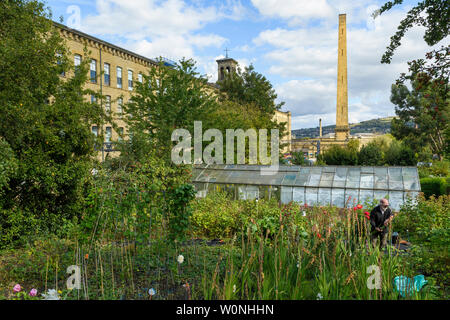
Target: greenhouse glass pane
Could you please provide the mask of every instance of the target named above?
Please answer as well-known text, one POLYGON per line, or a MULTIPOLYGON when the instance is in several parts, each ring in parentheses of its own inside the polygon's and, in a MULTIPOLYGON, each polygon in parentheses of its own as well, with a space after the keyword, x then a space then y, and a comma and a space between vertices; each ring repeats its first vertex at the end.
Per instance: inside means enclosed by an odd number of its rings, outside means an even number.
POLYGON ((218 182, 222 182, 222 183, 226 182, 228 177, 231 173, 230 171, 224 170, 220 170, 220 174, 217 176, 217 180, 218 182))
POLYGON ((346 184, 346 188, 359 188, 360 178, 360 168, 349 168, 347 178, 346 184))
POLYGON ((246 188, 246 198, 250 200, 257 199, 259 198, 259 190, 258 186, 251 185, 247 185, 246 188))
POLYGON ((360 188, 373 189, 374 183, 373 184, 374 178, 373 174, 361 174, 360 181, 360 188))
POLYGON ((287 172, 299 172, 301 168, 302 167, 297 165, 293 165, 291 166, 287 166, 282 169, 286 171, 287 172))
POLYGON ((209 182, 211 178, 210 173, 210 172, 206 170, 204 171, 203 172, 198 180, 204 182, 209 182))
POLYGON ((284 178, 285 174, 285 172, 279 172, 274 175, 261 175, 261 178, 262 184, 269 185, 280 185, 284 178))
POLYGON ((305 202, 305 188, 303 187, 294 187, 293 190, 293 201, 298 202, 304 204, 305 202))
POLYGON ((230 174, 228 176, 226 180, 227 183, 233 183, 237 184, 242 183, 245 181, 243 177, 244 174, 245 176, 245 171, 233 170, 232 170, 230 174))
POLYGON ((370 203, 372 202, 374 197, 374 193, 373 190, 364 190, 362 189, 360 190, 359 203, 363 205, 366 201, 370 203))
POLYGON ((344 189, 337 188, 333 188, 331 198, 332 196, 332 205, 342 208, 344 207, 344 189))
POLYGON ((305 175, 301 173, 299 173, 295 181, 295 185, 298 186, 305 186, 307 183, 309 176, 308 174, 305 175))
POLYGON ((372 167, 361 167, 361 173, 365 173, 372 174, 374 173, 374 168, 372 167))
POLYGON ((374 189, 379 189, 383 190, 384 189, 388 189, 387 178, 387 168, 374 168, 374 189))
POLYGON ((323 167, 322 170, 322 172, 333 173, 335 173, 337 168, 338 167, 332 166, 326 166, 328 167, 323 167))
POLYGON ((377 176, 387 176, 388 171, 387 169, 389 168, 385 167, 375 167, 374 170, 374 174, 377 176))
POLYGON ((264 199, 268 200, 269 198, 269 187, 267 186, 259 186, 259 199, 264 199))
POLYGON ((319 188, 318 199, 319 204, 325 206, 326 206, 330 205, 331 201, 331 188, 319 188))
POLYGON ((327 187, 331 188, 334 177, 334 173, 330 173, 324 172, 321 177, 320 183, 319 186, 322 187, 327 187))
POLYGON ((275 200, 280 201, 281 196, 280 193, 280 188, 277 186, 271 186, 269 187, 270 197, 272 199, 277 199, 275 200))
POLYGON ((286 204, 292 201, 292 196, 293 188, 291 187, 286 187, 282 186, 281 189, 281 203, 286 204))
POLYGON ((212 193, 218 192, 217 191, 217 185, 214 183, 206 183, 206 186, 209 194, 212 193))
POLYGON ((382 198, 387 198, 389 193, 388 190, 374 190, 374 197, 377 201, 377 205, 379 202, 382 198))
POLYGON ((389 194, 389 203, 392 208, 397 211, 401 208, 400 207, 403 203, 403 192, 395 191, 390 191, 389 194))
POLYGON ((308 188, 308 186, 305 190, 305 203, 309 206, 313 206, 318 203, 318 188, 308 188))
POLYGON ((409 198, 411 202, 411 204, 416 205, 417 203, 417 197, 419 194, 418 192, 414 192, 408 191, 410 192, 404 192, 404 199, 403 197, 405 204, 409 198))
POLYGON ((238 185, 237 187, 238 197, 239 200, 246 200, 246 186, 242 185, 238 185))
POLYGON ((321 173, 311 173, 309 177, 309 179, 307 183, 307 186, 312 187, 318 187, 319 185, 320 180, 321 176, 321 173))
POLYGON ((311 168, 309 167, 302 167, 300 170, 300 174, 302 175, 306 175, 306 176, 310 174, 311 170, 311 168))
POLYGON ((286 173, 283 180, 281 184, 284 185, 289 185, 291 186, 295 184, 295 179, 296 181, 297 175, 294 173, 286 173))
POLYGON ((404 183, 404 190, 420 191, 419 186, 417 179, 415 178, 405 177, 404 175, 403 185, 404 183))
POLYGON ((402 171, 403 176, 405 176, 416 177, 417 175, 417 170, 416 168, 404 167, 403 166, 402 171))
POLYGON ((389 180, 389 189, 392 190, 403 190, 403 182, 401 181, 397 181, 389 180))
POLYGON ((351 208, 357 205, 358 203, 359 190, 357 189, 345 189, 345 202, 347 207, 350 208, 351 208))
POLYGON ((208 182, 216 182, 218 177, 220 173, 220 171, 210 170, 204 174, 208 182))
POLYGON ((389 190, 403 190, 403 183, 402 172, 401 168, 388 168, 389 182, 389 190))
POLYGON ((333 184, 333 188, 336 187, 340 187, 344 188, 346 183, 347 178, 347 174, 348 168, 346 168, 338 167, 334 176, 333 184))

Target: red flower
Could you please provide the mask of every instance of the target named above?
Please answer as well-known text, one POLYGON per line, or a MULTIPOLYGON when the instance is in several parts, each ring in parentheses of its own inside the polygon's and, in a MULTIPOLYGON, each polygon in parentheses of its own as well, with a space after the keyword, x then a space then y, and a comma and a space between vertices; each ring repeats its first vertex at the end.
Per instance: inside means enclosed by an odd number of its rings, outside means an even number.
POLYGON ((320 240, 321 238, 321 237, 320 233, 317 233, 317 236, 320 240))
POLYGON ((356 209, 361 209, 364 207, 360 204, 359 203, 356 207, 358 208, 356 209))
POLYGON ((357 207, 354 207, 353 210, 356 211, 357 209, 357 207))
POLYGON ((305 203, 304 206, 305 208, 308 207, 307 203, 305 203))

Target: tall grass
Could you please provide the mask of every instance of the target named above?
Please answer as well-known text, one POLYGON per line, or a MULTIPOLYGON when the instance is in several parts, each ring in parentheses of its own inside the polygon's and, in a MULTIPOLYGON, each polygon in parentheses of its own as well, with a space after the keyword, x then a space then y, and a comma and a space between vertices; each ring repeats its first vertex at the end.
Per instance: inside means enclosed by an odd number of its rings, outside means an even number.
MULTIPOLYGON (((38 240, 22 250, 3 252, 0 259, 0 289, 6 298, 11 297, 10 283, 20 283, 38 288, 40 293, 53 288, 62 291, 60 295, 65 299, 295 299, 399 299, 398 293, 394 291, 392 280, 397 275, 413 276, 412 271, 393 250, 386 253, 370 246, 368 222, 360 210, 342 209, 331 207, 306 207, 296 204, 282 205, 272 202, 238 201, 240 215, 246 215, 248 219, 240 217, 241 229, 233 232, 221 245, 209 246, 197 241, 177 242, 168 241, 167 221, 161 201, 162 194, 152 194, 134 186, 119 190, 111 184, 98 186, 99 193, 93 196, 92 207, 86 211, 82 221, 73 225, 70 233, 64 240, 56 236, 38 240), (67 267, 74 264, 81 267, 81 289, 66 290, 67 267), (381 269, 382 289, 368 289, 368 266, 377 265, 381 269), (151 296, 147 293, 151 287, 157 293, 151 296), (176 261, 179 254, 185 258, 183 262, 176 261), (264 214, 270 214, 269 220, 264 214)), ((407 298, 416 299, 430 298, 425 294, 417 294, 407 298)), ((198 230, 190 229, 189 234, 198 236, 198 230)))

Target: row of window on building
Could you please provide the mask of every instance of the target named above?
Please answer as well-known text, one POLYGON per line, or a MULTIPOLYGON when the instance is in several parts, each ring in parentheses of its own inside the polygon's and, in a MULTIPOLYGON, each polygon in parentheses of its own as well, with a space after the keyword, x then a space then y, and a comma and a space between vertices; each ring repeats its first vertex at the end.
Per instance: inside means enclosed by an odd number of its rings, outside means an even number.
MULTIPOLYGON (((97 83, 97 62, 95 59, 91 59, 90 66, 90 79, 91 83, 97 83)), ((110 87, 111 83, 111 65, 105 62, 103 66, 104 70, 104 84, 110 87)), ((116 66, 116 78, 117 88, 123 89, 122 82, 122 67, 116 66)), ((128 90, 131 91, 133 90, 133 70, 128 69, 128 90)), ((76 54, 74 57, 74 62, 75 68, 80 67, 82 59, 81 55, 76 54)), ((138 81, 142 83, 143 81, 143 76, 140 72, 138 75, 138 81)))
MULTIPOLYGON (((123 116, 123 100, 122 98, 118 98, 117 101, 117 111, 116 113, 120 120, 123 116)), ((109 116, 111 113, 111 96, 107 95, 105 97, 105 111, 109 116)), ((96 103, 96 97, 95 95, 91 95, 91 103, 96 103)), ((131 99, 128 101, 131 102, 131 99)))
MULTIPOLYGON (((105 129, 105 143, 107 143, 111 142, 112 134, 112 127, 108 126, 105 129)), ((118 140, 118 141, 122 141, 122 138, 124 133, 124 129, 123 127, 119 127, 118 130, 118 135, 119 133, 118 140)), ((92 133, 96 136, 98 136, 99 132, 98 126, 93 126, 92 129, 92 133)))

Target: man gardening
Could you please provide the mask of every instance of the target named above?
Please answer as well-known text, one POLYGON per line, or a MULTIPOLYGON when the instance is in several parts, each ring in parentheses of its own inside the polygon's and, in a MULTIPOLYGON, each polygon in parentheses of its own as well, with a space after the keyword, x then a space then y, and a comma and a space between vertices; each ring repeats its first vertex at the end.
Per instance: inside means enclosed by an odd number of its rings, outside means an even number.
POLYGON ((388 200, 384 198, 380 200, 380 204, 373 209, 370 214, 371 234, 371 238, 372 246, 374 247, 376 246, 377 238, 380 238, 380 250, 386 246, 387 242, 388 225, 389 225, 393 218, 392 210, 389 208, 389 204, 388 200))

